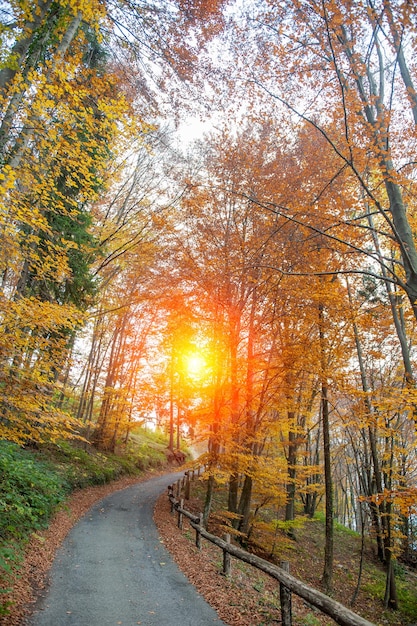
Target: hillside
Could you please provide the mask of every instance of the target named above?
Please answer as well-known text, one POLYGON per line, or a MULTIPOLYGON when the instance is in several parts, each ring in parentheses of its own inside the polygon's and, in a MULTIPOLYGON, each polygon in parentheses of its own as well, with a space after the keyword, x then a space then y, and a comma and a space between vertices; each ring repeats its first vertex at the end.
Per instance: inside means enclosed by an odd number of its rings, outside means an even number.
MULTIPOLYGON (((232 575, 230 581, 221 575, 222 555, 218 548, 204 540, 201 553, 196 549, 194 543, 195 533, 185 520, 183 532, 178 531, 175 515, 171 515, 168 499, 165 494, 159 500, 155 513, 155 519, 164 542, 179 566, 205 597, 218 611, 221 618, 231 626, 261 626, 281 622, 278 584, 267 576, 238 561, 232 561, 232 575)), ((335 553, 334 598, 378 626, 414 626, 417 619, 417 573, 397 563, 397 582, 400 601, 400 610, 396 612, 384 609, 383 601, 385 574, 375 557, 372 542, 365 545, 364 564, 359 594, 353 607, 349 606, 357 583, 361 545, 360 536, 337 524, 335 532, 335 553)), ((274 538, 274 557, 259 545, 250 548, 261 556, 277 563, 281 560, 290 561, 290 573, 322 592, 320 581, 323 565, 324 535, 324 525, 321 519, 317 518, 296 529, 296 540, 291 540, 283 533, 277 532, 274 538)), ((328 625, 335 622, 293 596, 294 626, 311 626, 328 625)), ((201 489, 193 486, 194 497, 184 506, 197 514, 202 508, 201 489)), ((218 516, 212 515, 209 531, 221 535, 222 531, 218 516)))

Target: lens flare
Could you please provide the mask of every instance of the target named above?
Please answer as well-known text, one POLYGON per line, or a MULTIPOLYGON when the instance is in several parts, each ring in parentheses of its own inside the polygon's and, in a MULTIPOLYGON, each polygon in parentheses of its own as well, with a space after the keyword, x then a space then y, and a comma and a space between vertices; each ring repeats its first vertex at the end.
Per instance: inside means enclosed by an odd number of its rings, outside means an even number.
POLYGON ((199 354, 191 354, 186 356, 186 367, 188 375, 193 378, 199 378, 203 376, 206 367, 206 363, 204 357, 199 354))

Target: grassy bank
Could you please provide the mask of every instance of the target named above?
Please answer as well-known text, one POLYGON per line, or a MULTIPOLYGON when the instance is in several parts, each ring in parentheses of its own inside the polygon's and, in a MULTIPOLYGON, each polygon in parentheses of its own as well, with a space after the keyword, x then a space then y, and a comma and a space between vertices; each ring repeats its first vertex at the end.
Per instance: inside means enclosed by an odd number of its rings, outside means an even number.
POLYGON ((58 508, 65 505, 65 500, 76 489, 108 483, 126 475, 139 475, 152 468, 162 468, 167 465, 165 450, 168 442, 162 435, 137 429, 126 445, 113 455, 101 453, 91 447, 86 448, 65 442, 36 449, 22 448, 15 444, 7 441, 0 441, 0 616, 7 614, 8 608, 7 603, 4 599, 9 590, 13 576, 22 559, 25 547, 31 535, 48 526, 49 521, 58 508))

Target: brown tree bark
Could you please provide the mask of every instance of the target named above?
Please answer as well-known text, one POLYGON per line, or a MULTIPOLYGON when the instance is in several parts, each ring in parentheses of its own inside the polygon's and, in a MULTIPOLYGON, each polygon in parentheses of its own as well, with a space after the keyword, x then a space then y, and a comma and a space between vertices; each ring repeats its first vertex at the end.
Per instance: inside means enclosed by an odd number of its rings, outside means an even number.
POLYGON ((328 388, 326 373, 327 369, 324 327, 324 307, 321 303, 319 306, 319 330, 321 357, 321 372, 322 377, 321 392, 321 413, 323 437, 323 450, 324 466, 325 488, 325 543, 324 566, 322 579, 324 588, 328 594, 332 591, 334 551, 334 523, 333 516, 334 512, 333 495, 333 486, 331 462, 330 424, 329 413, 328 388))

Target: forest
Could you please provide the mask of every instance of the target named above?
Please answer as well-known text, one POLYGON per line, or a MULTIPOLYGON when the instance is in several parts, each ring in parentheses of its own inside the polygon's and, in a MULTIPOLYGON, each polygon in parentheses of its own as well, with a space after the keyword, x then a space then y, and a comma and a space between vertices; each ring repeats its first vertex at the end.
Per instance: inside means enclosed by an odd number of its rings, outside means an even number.
POLYGON ((335 521, 371 539, 386 571, 385 606, 397 609, 396 564, 417 565, 417 356, 416 345, 417 301, 417 4, 404 0, 2 0, 0 10, 0 439, 25 447, 70 440, 113 452, 127 444, 131 429, 140 422, 166 431, 173 455, 183 440, 207 442, 205 516, 207 520, 217 486, 227 484, 229 516, 237 538, 248 537, 262 508, 274 509, 290 535, 297 520, 324 511, 326 538, 323 572, 323 589, 332 592, 335 521))

